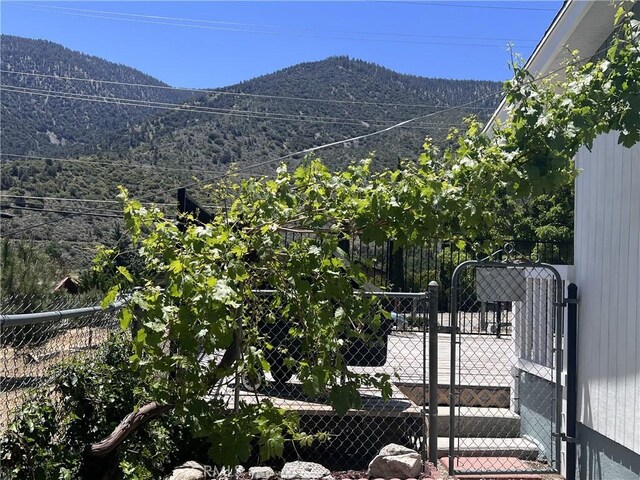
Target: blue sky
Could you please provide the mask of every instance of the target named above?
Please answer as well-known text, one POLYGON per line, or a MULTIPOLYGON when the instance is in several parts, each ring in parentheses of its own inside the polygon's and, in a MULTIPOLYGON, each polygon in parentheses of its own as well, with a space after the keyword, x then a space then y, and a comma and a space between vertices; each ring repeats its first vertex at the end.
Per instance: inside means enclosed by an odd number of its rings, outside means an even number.
POLYGON ((503 80, 509 77, 507 44, 513 42, 514 51, 528 57, 560 7, 562 1, 431 1, 304 2, 73 2, 2 1, 1 6, 1 33, 54 41, 72 49, 134 67, 171 85, 198 88, 230 85, 301 62, 320 60, 333 55, 347 55, 382 65, 402 73, 436 77, 503 80))

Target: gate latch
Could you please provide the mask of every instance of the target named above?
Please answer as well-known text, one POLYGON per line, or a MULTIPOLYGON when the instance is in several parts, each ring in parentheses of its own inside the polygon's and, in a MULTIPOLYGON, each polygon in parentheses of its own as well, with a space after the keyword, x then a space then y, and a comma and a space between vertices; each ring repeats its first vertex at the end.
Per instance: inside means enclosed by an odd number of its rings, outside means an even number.
POLYGON ((561 306, 563 307, 568 305, 569 304, 578 304, 580 303, 580 299, 565 298, 562 302, 553 302, 553 305, 556 306, 561 306))
POLYGON ((559 439, 567 443, 578 443, 578 439, 575 437, 570 437, 568 436, 564 433, 554 433, 551 435, 557 438, 561 438, 559 439))

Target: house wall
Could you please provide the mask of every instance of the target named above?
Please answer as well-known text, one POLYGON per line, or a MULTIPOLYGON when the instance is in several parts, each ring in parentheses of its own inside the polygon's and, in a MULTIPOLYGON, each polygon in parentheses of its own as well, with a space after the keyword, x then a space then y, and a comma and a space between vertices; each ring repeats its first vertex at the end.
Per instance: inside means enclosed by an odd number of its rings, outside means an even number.
POLYGON ((640 455, 634 452, 591 429, 579 424, 578 429, 578 437, 580 441, 577 450, 578 457, 576 478, 580 480, 638 480, 640 476, 640 455))
POLYGON ((578 413, 582 431, 592 431, 627 448, 631 452, 640 453, 640 145, 627 149, 617 145, 617 134, 600 135, 595 141, 591 153, 584 147, 576 157, 576 166, 582 171, 576 182, 575 242, 575 279, 579 289, 578 378, 578 413))
POLYGON ((521 371, 519 375, 519 408, 521 420, 521 436, 535 443, 539 450, 540 457, 549 460, 554 458, 554 440, 551 433, 555 431, 554 420, 554 404, 551 400, 555 394, 555 384, 528 372, 521 371))

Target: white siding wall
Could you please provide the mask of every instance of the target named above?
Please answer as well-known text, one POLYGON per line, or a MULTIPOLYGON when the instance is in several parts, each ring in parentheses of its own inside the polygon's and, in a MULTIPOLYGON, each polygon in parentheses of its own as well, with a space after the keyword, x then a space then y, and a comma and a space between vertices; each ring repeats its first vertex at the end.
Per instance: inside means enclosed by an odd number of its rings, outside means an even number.
POLYGON ((581 302, 579 306, 579 351, 578 355, 579 421, 632 450, 640 453, 640 145, 627 149, 617 145, 617 134, 601 135, 594 144, 591 153, 586 149, 581 150, 576 159, 577 167, 582 170, 576 184, 575 276, 581 302))

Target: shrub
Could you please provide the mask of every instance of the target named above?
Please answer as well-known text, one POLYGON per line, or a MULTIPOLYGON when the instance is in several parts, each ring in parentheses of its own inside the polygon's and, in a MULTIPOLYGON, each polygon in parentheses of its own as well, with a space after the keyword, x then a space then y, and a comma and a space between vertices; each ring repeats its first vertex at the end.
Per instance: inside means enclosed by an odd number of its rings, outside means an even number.
MULTIPOLYGON (((119 338, 113 338, 103 346, 95 357, 87 361, 79 360, 68 361, 53 368, 50 385, 33 390, 29 400, 15 411, 7 429, 0 438, 0 479, 79 479, 83 451, 86 445, 104 438, 116 427, 123 417, 145 400, 147 387, 129 364, 130 344, 119 338)), ((172 424, 170 416, 165 416, 138 430, 128 438, 119 450, 118 462, 124 473, 124 478, 152 479, 161 477, 171 465, 177 464, 184 451, 194 455, 194 449, 185 436, 181 427, 172 424)))

